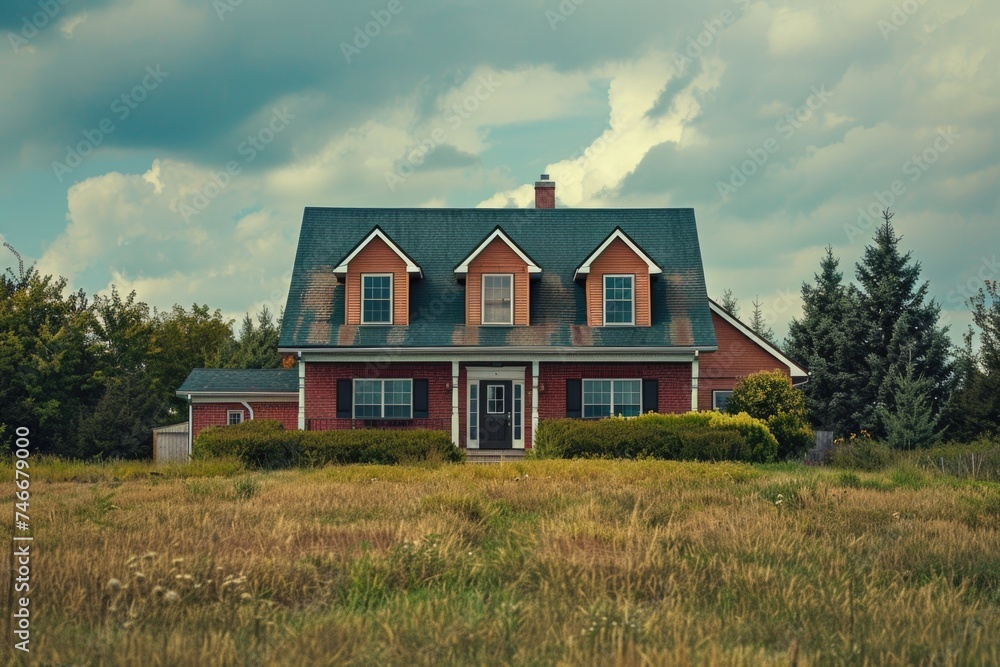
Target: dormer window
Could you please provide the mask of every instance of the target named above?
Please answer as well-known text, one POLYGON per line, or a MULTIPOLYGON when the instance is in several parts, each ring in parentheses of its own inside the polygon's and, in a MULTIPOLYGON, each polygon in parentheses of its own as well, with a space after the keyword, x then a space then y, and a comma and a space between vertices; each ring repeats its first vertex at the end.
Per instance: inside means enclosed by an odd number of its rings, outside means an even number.
POLYGON ((393 274, 362 274, 361 279, 362 324, 392 324, 393 300, 392 296, 393 290, 393 274))
POLYGON ((514 276, 510 274, 483 274, 482 279, 482 324, 487 325, 513 325, 513 282, 514 276))
POLYGON ((604 274, 604 303, 603 312, 605 325, 631 325, 635 323, 635 304, 634 275, 612 275, 604 274))

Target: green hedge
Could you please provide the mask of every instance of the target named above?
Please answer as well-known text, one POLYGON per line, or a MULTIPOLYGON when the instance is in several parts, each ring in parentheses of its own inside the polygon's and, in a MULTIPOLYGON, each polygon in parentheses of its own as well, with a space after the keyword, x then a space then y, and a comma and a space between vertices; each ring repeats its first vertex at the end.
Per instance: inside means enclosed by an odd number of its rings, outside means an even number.
POLYGON ((462 452, 454 446, 447 432, 422 429, 407 430, 371 429, 316 431, 285 431, 281 423, 274 420, 253 420, 238 425, 210 427, 199 433, 194 443, 194 458, 208 458, 221 456, 236 457, 249 466, 257 468, 280 468, 334 464, 394 464, 426 461, 457 462, 464 459, 462 452))
POLYGON ((729 415, 715 412, 679 414, 648 414, 632 418, 615 417, 598 420, 564 419, 540 421, 535 434, 534 451, 539 458, 646 458, 704 460, 733 460, 753 462, 766 462, 774 460, 779 446, 764 422, 745 415, 729 415))

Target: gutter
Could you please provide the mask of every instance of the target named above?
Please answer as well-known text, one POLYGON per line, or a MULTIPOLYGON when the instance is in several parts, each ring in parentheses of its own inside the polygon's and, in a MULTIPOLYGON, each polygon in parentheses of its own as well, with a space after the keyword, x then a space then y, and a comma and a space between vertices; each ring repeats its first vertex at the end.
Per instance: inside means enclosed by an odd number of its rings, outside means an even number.
POLYGON ((694 346, 680 347, 646 346, 614 347, 601 347, 509 346, 429 347, 337 347, 317 346, 315 347, 279 347, 279 352, 300 355, 314 353, 334 355, 372 354, 413 355, 447 354, 477 356, 492 354, 552 356, 604 356, 612 354, 638 354, 689 355, 698 352, 714 352, 718 350, 717 346, 698 347, 694 346))

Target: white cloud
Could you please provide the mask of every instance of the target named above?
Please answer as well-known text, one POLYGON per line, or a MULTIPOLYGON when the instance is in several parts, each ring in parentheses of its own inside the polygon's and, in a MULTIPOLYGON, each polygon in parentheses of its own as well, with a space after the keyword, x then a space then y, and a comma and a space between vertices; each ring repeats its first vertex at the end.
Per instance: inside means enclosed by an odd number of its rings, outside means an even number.
POLYGON ((80 25, 87 21, 88 16, 86 11, 66 17, 59 22, 59 28, 63 36, 67 39, 72 39, 75 31, 80 25))

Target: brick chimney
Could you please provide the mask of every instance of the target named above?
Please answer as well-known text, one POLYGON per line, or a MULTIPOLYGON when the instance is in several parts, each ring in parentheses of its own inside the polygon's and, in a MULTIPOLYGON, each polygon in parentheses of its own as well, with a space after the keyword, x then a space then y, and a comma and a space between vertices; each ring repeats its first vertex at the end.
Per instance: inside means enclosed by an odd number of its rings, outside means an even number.
POLYGON ((550 209, 555 208, 555 182, 551 181, 548 174, 541 174, 540 180, 535 182, 535 209, 550 209))

